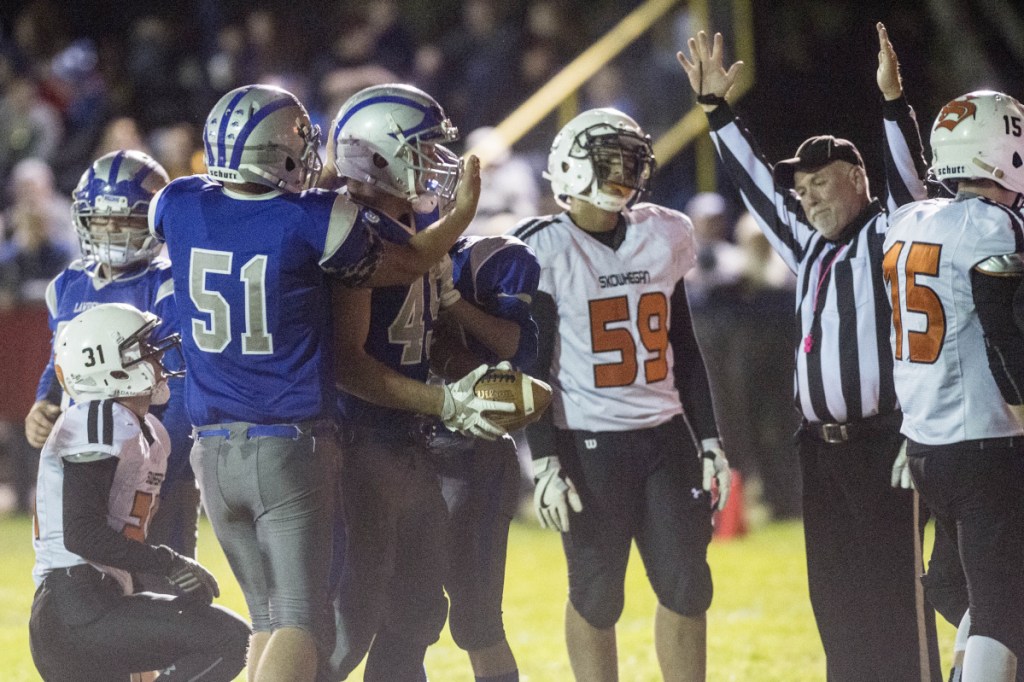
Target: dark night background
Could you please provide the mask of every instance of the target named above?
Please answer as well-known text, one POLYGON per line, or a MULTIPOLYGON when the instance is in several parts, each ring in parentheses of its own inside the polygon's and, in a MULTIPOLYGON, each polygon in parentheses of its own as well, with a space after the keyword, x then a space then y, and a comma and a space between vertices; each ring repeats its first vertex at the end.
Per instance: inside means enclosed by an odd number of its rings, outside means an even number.
MULTIPOLYGON (((771 160, 789 156, 804 137, 825 132, 851 139, 861 147, 872 177, 880 177, 879 98, 874 78, 877 50, 875 21, 885 22, 901 61, 907 95, 917 111, 927 146, 927 126, 943 103, 968 90, 989 87, 1024 96, 1024 11, 1019 3, 996 0, 916 0, 902 2, 779 0, 753 2, 757 84, 737 106, 771 160)), ((286 73, 301 98, 328 119, 331 113, 314 82, 332 65, 324 58, 336 38, 347 31, 357 34, 376 2, 313 3, 170 0, 161 3, 84 0, 57 3, 8 1, 0 8, 3 54, 11 55, 19 16, 39 14, 37 49, 51 55, 76 38, 89 37, 95 42, 110 101, 105 116, 135 116, 144 134, 180 119, 198 126, 221 91, 202 76, 203 66, 218 50, 218 34, 225 26, 243 26, 252 10, 267 10, 276 23, 272 49, 263 55, 261 68, 286 73), (163 19, 166 45, 157 50, 148 35, 139 36, 139 22, 152 15, 163 19), (183 85, 175 75, 191 69, 191 84, 183 85)), ((468 4, 489 4, 484 0, 403 0, 397 3, 396 35, 368 55, 368 61, 383 59, 392 71, 436 94, 465 132, 480 124, 495 124, 561 66, 595 40, 639 2, 600 0, 546 0, 562 14, 555 33, 539 38, 524 27, 530 7, 540 0, 512 0, 490 4, 500 25, 491 38, 475 43, 462 25, 468 4), (437 45, 445 56, 440 73, 421 78, 412 66, 413 53, 425 45, 437 45), (517 59, 546 40, 548 51, 539 76, 517 73, 517 59)), ((686 78, 670 58, 683 32, 665 22, 617 59, 625 102, 655 137, 691 104, 686 78)), ((693 191, 690 151, 661 175, 674 191, 658 186, 664 200, 676 204, 693 191)), ((729 3, 710 2, 712 30, 723 30, 731 47, 729 3)), ((557 125, 552 117, 516 149, 543 149, 557 125)), ((32 55, 20 54, 20 69, 32 55)))

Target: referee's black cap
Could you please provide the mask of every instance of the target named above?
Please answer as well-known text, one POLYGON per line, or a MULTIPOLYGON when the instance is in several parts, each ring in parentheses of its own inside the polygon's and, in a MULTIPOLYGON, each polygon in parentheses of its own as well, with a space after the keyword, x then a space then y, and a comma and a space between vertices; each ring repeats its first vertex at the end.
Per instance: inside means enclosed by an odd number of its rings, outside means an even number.
POLYGON ((855 145, 848 140, 828 135, 821 135, 806 139, 799 147, 795 157, 780 161, 774 166, 773 175, 776 184, 787 189, 793 189, 795 171, 814 171, 834 161, 841 160, 864 168, 864 164, 861 156, 855 145))

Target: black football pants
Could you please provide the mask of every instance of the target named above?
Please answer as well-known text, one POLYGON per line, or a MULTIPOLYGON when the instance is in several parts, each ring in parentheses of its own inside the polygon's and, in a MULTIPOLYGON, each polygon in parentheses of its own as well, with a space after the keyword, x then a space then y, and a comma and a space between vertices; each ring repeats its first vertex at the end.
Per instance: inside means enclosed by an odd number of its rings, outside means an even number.
POLYGON ((86 564, 67 569, 57 569, 49 573, 35 593, 30 619, 30 647, 35 664, 45 682, 128 682, 131 673, 159 670, 161 681, 186 680, 208 682, 229 682, 244 668, 250 631, 247 623, 229 610, 213 605, 190 604, 181 599, 148 593, 125 596, 116 581, 86 564))
POLYGON ((941 682, 933 611, 925 605, 917 584, 921 564, 914 492, 890 487, 891 471, 901 440, 896 430, 867 433, 861 439, 832 444, 822 442, 804 430, 797 439, 803 480, 803 510, 810 599, 827 660, 828 682, 941 682))

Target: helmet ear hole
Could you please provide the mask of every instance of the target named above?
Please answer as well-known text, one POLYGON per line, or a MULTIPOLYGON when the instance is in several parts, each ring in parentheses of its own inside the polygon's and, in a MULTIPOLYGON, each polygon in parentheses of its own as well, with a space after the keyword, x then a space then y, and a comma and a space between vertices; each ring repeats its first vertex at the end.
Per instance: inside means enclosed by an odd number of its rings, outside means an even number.
POLYGON ((381 155, 377 153, 374 153, 373 158, 373 163, 375 167, 381 169, 385 168, 389 165, 387 160, 381 155))
POLYGON ((290 172, 294 170, 297 167, 294 161, 290 156, 285 161, 285 166, 286 170, 290 172))
POLYGON ((109 373, 114 379, 123 380, 127 380, 129 377, 128 373, 121 370, 114 370, 109 373))
POLYGON ((1012 165, 1016 168, 1020 168, 1024 163, 1019 152, 1014 152, 1012 159, 1012 165))

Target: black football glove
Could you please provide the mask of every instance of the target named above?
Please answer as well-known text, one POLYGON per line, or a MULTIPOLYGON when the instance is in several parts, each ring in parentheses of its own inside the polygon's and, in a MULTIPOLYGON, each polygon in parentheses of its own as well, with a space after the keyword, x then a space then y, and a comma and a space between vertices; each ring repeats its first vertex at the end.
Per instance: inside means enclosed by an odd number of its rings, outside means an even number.
POLYGON ((198 562, 178 553, 166 546, 160 546, 159 549, 169 556, 165 574, 178 595, 186 600, 209 605, 214 598, 220 596, 219 586, 214 576, 198 562))

